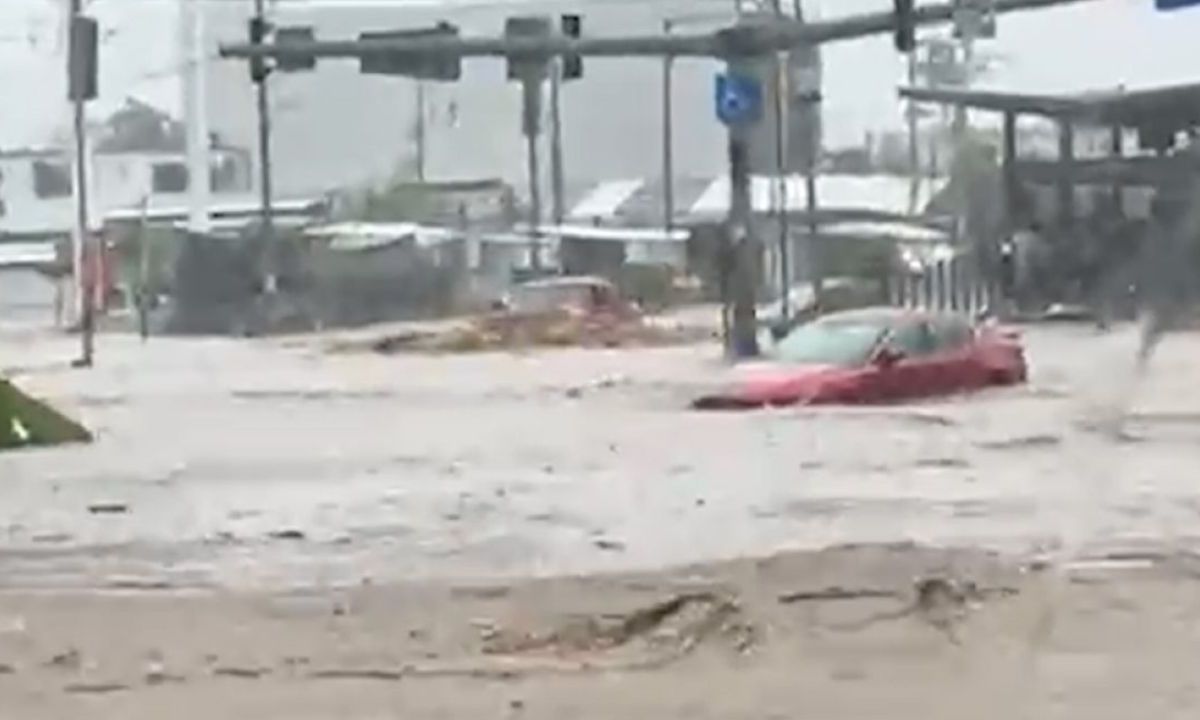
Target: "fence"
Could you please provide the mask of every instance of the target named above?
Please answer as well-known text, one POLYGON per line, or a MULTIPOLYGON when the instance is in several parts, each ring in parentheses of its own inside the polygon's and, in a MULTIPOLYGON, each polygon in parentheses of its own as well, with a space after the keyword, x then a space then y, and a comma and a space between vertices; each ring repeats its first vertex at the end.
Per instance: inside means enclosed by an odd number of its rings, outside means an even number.
POLYGON ((933 311, 956 311, 974 315, 997 308, 998 289, 979 272, 976 264, 970 256, 958 255, 953 257, 932 261, 915 271, 906 271, 895 274, 889 279, 888 288, 889 301, 893 306, 915 308, 933 311))

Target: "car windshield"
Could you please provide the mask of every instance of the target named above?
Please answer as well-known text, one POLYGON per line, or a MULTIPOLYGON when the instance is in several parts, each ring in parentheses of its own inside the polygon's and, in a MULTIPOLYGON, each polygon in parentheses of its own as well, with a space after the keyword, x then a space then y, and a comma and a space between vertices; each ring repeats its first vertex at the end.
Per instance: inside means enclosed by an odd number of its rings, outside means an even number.
POLYGON ((887 328, 884 323, 861 321, 824 321, 803 325, 795 329, 779 342, 775 349, 776 358, 791 363, 832 365, 850 367, 865 363, 871 351, 887 328))

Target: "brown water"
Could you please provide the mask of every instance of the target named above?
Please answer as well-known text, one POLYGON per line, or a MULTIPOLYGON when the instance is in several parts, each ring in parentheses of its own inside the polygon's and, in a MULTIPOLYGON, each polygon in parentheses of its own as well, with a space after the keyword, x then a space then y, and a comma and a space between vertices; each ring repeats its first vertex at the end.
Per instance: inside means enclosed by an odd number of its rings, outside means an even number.
POLYGON ((847 543, 913 541, 1069 556, 1105 546, 1191 543, 1200 500, 1192 478, 1200 460, 1196 336, 1174 334, 1161 346, 1144 378, 1135 376, 1136 333, 1131 327, 1103 336, 1086 327, 1029 328, 1030 386, 905 407, 774 411, 731 415, 698 414, 683 409, 695 388, 723 377, 714 347, 445 357, 328 355, 317 340, 259 341, 102 338, 96 370, 67 370, 74 340, 13 332, 0 339, 0 362, 27 387, 83 418, 100 438, 92 446, 6 455, 0 461, 0 576, 11 585, 140 581, 270 586, 423 576, 552 574, 638 568, 847 543), (1119 411, 1126 417, 1119 437, 1103 422, 1119 411), (123 505, 120 512, 89 512, 96 504, 123 505))

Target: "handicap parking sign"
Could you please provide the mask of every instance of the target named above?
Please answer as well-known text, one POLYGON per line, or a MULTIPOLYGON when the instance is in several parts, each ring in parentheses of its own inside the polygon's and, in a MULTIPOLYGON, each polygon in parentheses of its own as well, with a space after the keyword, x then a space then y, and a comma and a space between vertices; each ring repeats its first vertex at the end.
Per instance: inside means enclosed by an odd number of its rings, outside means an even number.
POLYGON ((716 76, 715 91, 715 109, 718 120, 727 125, 741 125, 756 122, 761 117, 762 103, 762 88, 758 81, 754 78, 732 73, 721 73, 716 76))

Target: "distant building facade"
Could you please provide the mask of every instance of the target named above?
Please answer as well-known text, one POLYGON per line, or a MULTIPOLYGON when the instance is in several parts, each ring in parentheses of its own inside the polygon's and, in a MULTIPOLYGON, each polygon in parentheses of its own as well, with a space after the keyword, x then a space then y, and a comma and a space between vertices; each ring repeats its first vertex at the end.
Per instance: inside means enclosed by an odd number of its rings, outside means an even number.
MULTIPOLYGON (((176 199, 182 204, 192 180, 189 175, 181 123, 148 106, 132 101, 94 133, 89 182, 92 217, 97 224, 107 212, 137 207, 142 201, 176 199)), ((57 238, 70 234, 76 220, 75 207, 72 197, 74 182, 74 157, 63 148, 0 149, 0 240, 57 238)), ((251 189, 252 160, 248 151, 213 141, 208 181, 215 195, 244 197, 251 189)))

